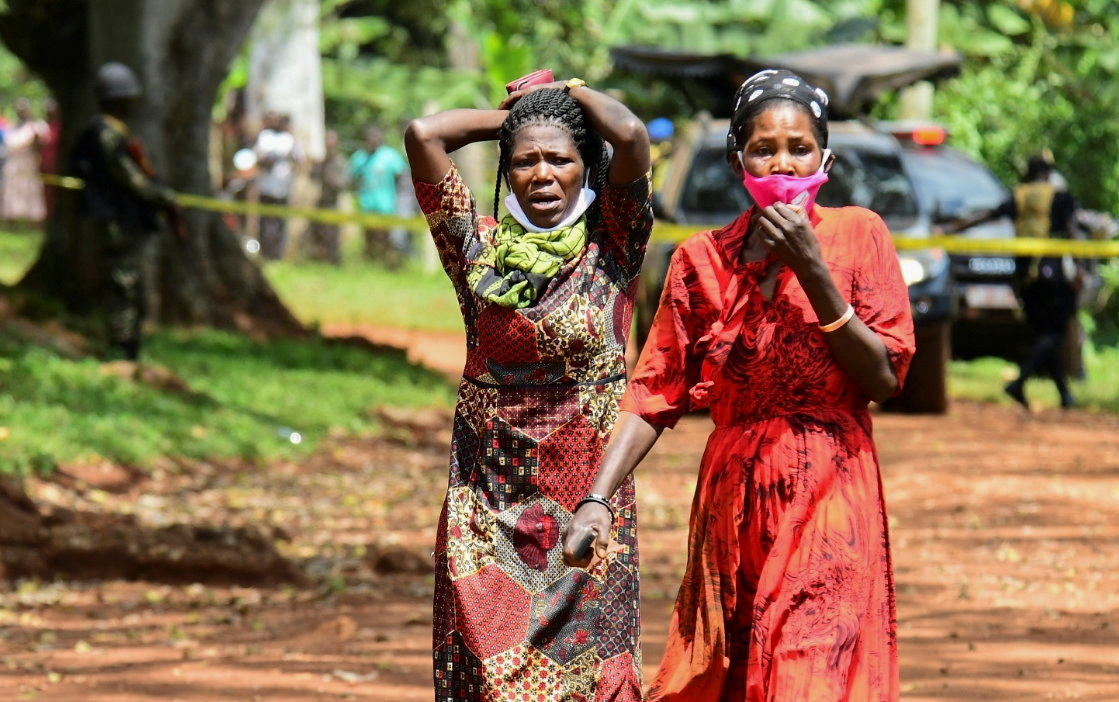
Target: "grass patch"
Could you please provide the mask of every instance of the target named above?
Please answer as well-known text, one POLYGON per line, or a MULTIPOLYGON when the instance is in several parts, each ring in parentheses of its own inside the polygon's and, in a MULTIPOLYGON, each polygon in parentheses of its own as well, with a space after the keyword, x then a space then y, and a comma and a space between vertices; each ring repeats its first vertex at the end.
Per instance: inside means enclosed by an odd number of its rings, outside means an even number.
MULTIPOLYGON (((1084 348, 1085 380, 1070 380, 1071 389, 1079 408, 1119 414, 1119 347, 1097 347, 1088 342, 1084 348)), ((1009 404, 1014 403, 1003 391, 1004 385, 1018 376, 1018 365, 999 358, 981 358, 969 361, 952 361, 949 371, 950 395, 955 398, 1009 404)), ((1031 379, 1026 383, 1025 392, 1032 406, 1043 408, 1059 407, 1059 396, 1052 381, 1045 377, 1031 379)))
MULTIPOLYGON (((346 239, 344 264, 338 267, 325 263, 297 260, 263 263, 265 274, 280 296, 301 322, 310 326, 335 323, 360 324, 411 329, 458 331, 462 330, 462 319, 451 283, 441 268, 426 266, 414 259, 399 271, 389 271, 369 263, 362 257, 360 235, 346 239)), ((41 232, 29 229, 16 231, 9 227, 0 232, 0 285, 11 285, 17 282, 36 259, 42 239, 41 232)))
POLYGON ((14 231, 9 224, 4 231, 0 231, 0 286, 11 286, 19 280, 35 260, 42 242, 42 232, 36 229, 26 228, 14 231))
POLYGON ((410 329, 460 331, 463 324, 456 297, 450 281, 442 270, 426 271, 417 263, 410 263, 399 271, 389 271, 352 257, 339 267, 319 262, 283 261, 266 264, 265 274, 278 293, 299 320, 308 325, 321 325, 335 323, 361 324, 410 329))
MULTIPOLYGON (((310 326, 336 323, 357 324, 419 330, 461 331, 463 323, 452 284, 436 260, 425 258, 435 253, 415 253, 400 270, 391 271, 372 264, 362 255, 363 237, 358 231, 344 231, 342 266, 293 258, 264 264, 266 277, 299 320, 310 326)), ((421 244, 431 236, 424 231, 413 233, 412 240, 417 249, 423 251, 421 244)))
POLYGON ((368 410, 379 405, 411 406, 452 405, 454 389, 444 377, 408 363, 402 354, 376 353, 319 339, 257 341, 224 332, 171 331, 154 334, 144 349, 151 362, 172 369, 190 387, 190 394, 167 390, 106 374, 96 360, 73 361, 0 335, 0 472, 50 470, 57 462, 103 458, 144 467, 162 455, 195 458, 243 457, 257 460, 310 452, 327 433, 360 434, 377 429, 368 410), (291 442, 292 431, 300 433, 300 443, 291 442))

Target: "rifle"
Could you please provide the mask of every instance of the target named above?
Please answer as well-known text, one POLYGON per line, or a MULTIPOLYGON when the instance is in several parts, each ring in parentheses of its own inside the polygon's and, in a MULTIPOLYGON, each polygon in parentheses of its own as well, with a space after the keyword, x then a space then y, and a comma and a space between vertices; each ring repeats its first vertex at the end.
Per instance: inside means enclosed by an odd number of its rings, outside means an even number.
MULTIPOLYGON (((146 176, 152 180, 158 180, 158 175, 147 156, 142 144, 137 138, 131 138, 126 141, 126 149, 128 154, 146 176)), ((190 238, 181 210, 178 205, 172 204, 171 206, 164 208, 162 212, 170 229, 181 241, 185 242, 190 238)))

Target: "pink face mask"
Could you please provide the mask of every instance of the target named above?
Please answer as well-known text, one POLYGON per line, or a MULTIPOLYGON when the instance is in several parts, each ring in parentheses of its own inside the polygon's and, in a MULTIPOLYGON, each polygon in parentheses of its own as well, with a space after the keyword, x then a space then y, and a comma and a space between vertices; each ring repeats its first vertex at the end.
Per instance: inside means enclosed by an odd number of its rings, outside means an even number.
POLYGON ((743 184, 760 209, 776 203, 795 204, 803 206, 806 212, 811 210, 821 186, 829 180, 825 168, 831 156, 830 150, 825 149, 819 170, 808 177, 791 176, 779 174, 761 177, 752 176, 746 169, 739 151, 738 157, 743 166, 743 184))

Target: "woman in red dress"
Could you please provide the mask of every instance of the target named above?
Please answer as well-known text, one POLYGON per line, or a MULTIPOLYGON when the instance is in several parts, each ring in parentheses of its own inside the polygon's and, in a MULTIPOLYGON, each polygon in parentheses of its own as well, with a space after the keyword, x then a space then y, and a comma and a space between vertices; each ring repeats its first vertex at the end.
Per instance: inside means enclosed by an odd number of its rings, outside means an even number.
MULTIPOLYGON (((886 399, 898 391, 914 349, 909 301, 890 236, 880 217, 863 208, 822 208, 813 203, 828 170, 826 94, 786 71, 769 70, 751 77, 739 89, 728 139, 728 160, 757 203, 724 228, 693 235, 675 252, 653 327, 621 405, 623 410, 591 492, 609 497, 655 442, 686 411, 708 406, 715 426, 702 459, 690 522, 688 564, 675 606, 665 656, 646 699, 679 701, 866 702, 898 699, 894 596, 885 510, 867 403, 886 399)), ((589 563, 609 552, 608 510, 593 501, 578 509, 564 534, 565 560, 575 566, 589 563), (597 531, 592 559, 576 557, 576 544, 597 531)))
POLYGON ((625 384, 625 355, 636 279, 651 229, 648 139, 642 122, 620 103, 575 79, 515 91, 498 110, 452 110, 413 121, 405 138, 418 199, 462 308, 467 338, 467 358, 455 413, 448 492, 437 533, 433 644, 436 699, 441 702, 497 701, 638 702, 641 692, 638 640, 638 566, 633 483, 625 480, 609 505, 617 517, 607 528, 621 547, 590 571, 568 567, 563 562, 558 535, 594 480, 625 384), (508 214, 500 220, 481 214, 448 154, 469 142, 499 140, 498 188, 509 185, 508 214), (606 160, 603 139, 613 147, 613 159, 606 160))

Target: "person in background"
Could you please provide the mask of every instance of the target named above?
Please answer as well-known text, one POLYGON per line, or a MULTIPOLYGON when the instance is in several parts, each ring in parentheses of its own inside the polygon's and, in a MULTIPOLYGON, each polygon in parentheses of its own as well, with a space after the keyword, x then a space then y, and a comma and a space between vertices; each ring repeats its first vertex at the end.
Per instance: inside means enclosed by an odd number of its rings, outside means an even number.
MULTIPOLYGON (((269 111, 263 119, 264 127, 258 135, 253 148, 258 160, 259 174, 256 182, 261 204, 270 205, 289 205, 296 166, 303 160, 303 152, 295 136, 290 129, 290 117, 269 111)), ((261 215, 260 220, 260 254, 267 260, 281 260, 286 252, 288 241, 287 219, 283 216, 261 215)))
MULTIPOLYGON (((47 98, 44 102, 44 113, 47 129, 40 154, 41 172, 54 175, 59 174, 60 160, 61 118, 57 101, 52 98, 47 98)), ((56 198, 56 189, 48 186, 44 191, 45 214, 48 218, 53 211, 56 198)))
MULTIPOLYGON (((1080 321, 1078 315, 1074 313, 1070 317, 1068 327, 1060 351, 1061 361, 1068 375, 1077 380, 1085 380, 1087 375, 1084 363, 1083 352, 1084 345, 1087 340, 1087 333, 1080 321)), ((1067 180, 1056 166, 1053 152, 1046 146, 1040 154, 1050 168, 1049 182, 1058 191, 1070 192, 1067 180)), ((1096 259, 1077 260, 1082 279, 1096 276, 1098 263, 1096 259)), ((1089 236, 1087 228, 1080 223, 1084 213, 1077 202, 1073 217, 1075 230, 1080 239, 1089 236)), ((1087 292, 1082 286, 1077 292, 1078 308, 1083 306, 1079 298, 1087 292)))
POLYGON ((626 482, 611 501, 586 493, 617 415, 617 402, 626 381, 625 351, 632 315, 633 293, 652 226, 648 142, 644 124, 620 102, 578 80, 549 81, 514 89, 497 110, 452 110, 417 119, 408 126, 405 142, 420 209, 425 213, 445 270, 456 290, 466 329, 467 357, 456 408, 448 490, 436 540, 434 667, 437 701, 460 702, 525 699, 639 702, 640 682, 638 562, 633 482, 626 482), (612 517, 606 527, 618 545, 588 572, 563 565, 558 537, 572 510, 589 499, 601 502, 612 517), (500 145, 492 216, 482 214, 448 154, 469 143, 496 139, 500 145), (497 219, 502 185, 508 187, 505 216, 497 219), (613 159, 607 157, 604 142, 613 146, 613 159))
MULTIPOLYGON (((346 184, 348 164, 339 149, 339 134, 333 130, 326 130, 324 137, 324 157, 313 166, 312 179, 321 186, 317 204, 317 208, 333 210, 337 208, 340 196, 346 184)), ((307 256, 312 260, 328 261, 336 265, 341 265, 341 258, 340 224, 315 221, 311 225, 307 235, 308 239, 307 256)))
MULTIPOLYGON (((900 698, 895 603, 885 504, 868 405, 898 393, 915 349, 910 303, 891 236, 880 216, 861 207, 823 208, 813 202, 829 171, 827 94, 786 70, 764 70, 745 80, 735 95, 726 153, 730 166, 756 203, 723 229, 701 232, 685 240, 673 255, 658 312, 622 403, 622 411, 591 492, 610 498, 660 436, 687 411, 709 407, 714 426, 701 461, 689 527, 687 567, 675 605, 664 657, 645 699, 659 701, 889 702, 900 698)), ((602 503, 586 502, 575 513, 564 536, 564 560, 574 566, 592 562, 575 551, 584 538, 594 538, 594 558, 608 552, 611 515, 602 503)))
MULTIPOLYGON (((0 192, 2 192, 3 176, 3 167, 6 160, 6 153, 7 149, 5 139, 7 131, 9 127, 8 123, 4 116, 0 113, 0 192)), ((2 209, 0 209, 0 217, 2 217, 2 209)))
MULTIPOLYGON (((402 155, 395 149, 385 144, 382 131, 374 126, 365 130, 365 147, 352 154, 349 163, 349 174, 355 188, 359 209, 363 213, 389 215, 397 214, 398 181, 407 173, 408 167, 402 155)), ((405 250, 391 237, 391 227, 364 227, 364 254, 367 259, 379 262, 390 268, 397 268, 403 264, 405 250)))
MULTIPOLYGON (((1025 382, 1033 376, 1044 372, 1051 377, 1058 390, 1061 408, 1067 409, 1075 406, 1075 399, 1070 390, 1062 350, 1076 313, 1078 292, 1082 274, 1078 263, 1070 256, 1018 257, 1016 274, 1026 320, 1034 332, 1034 341, 1028 356, 1020 365, 1019 377, 1005 385, 1004 392, 1026 409, 1031 408, 1025 393, 1025 382)), ((1077 239, 1081 237, 1076 221, 1077 204, 1061 180, 1054 182, 1050 160, 1042 153, 1029 158, 1022 180, 1015 188, 1011 197, 998 207, 945 225, 944 231, 953 233, 982 222, 1005 216, 1014 220, 1016 237, 1077 239)))
POLYGON ((49 135, 47 122, 33 117, 30 102, 23 97, 15 102, 16 118, 5 133, 6 157, 3 167, 3 176, 0 182, 0 214, 4 219, 37 222, 43 221, 46 214, 43 183, 40 177, 42 148, 49 135))
POLYGON ((651 145, 651 150, 653 181, 654 192, 659 191, 663 183, 664 173, 668 161, 671 155, 675 128, 671 120, 664 117, 659 117, 650 121, 647 126, 651 145))
MULTIPOLYGON (((80 235, 99 244, 105 267, 108 338, 111 356, 137 361, 140 356, 143 324, 147 311, 147 294, 144 271, 146 261, 150 258, 153 235, 160 230, 159 213, 171 214, 172 224, 181 224, 181 212, 175 203, 173 191, 158 181, 139 140, 132 136, 125 122, 141 92, 141 87, 133 71, 123 63, 111 62, 99 67, 95 79, 95 89, 100 111, 80 133, 70 156, 72 174, 83 179, 85 186, 78 193, 77 215, 80 235)), ((180 237, 185 237, 185 230, 178 226, 173 228, 180 237)))

